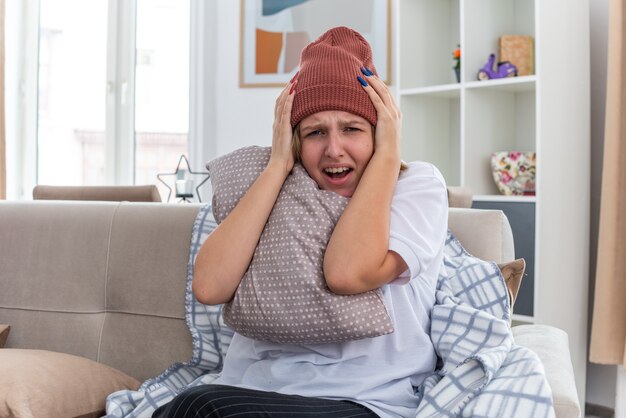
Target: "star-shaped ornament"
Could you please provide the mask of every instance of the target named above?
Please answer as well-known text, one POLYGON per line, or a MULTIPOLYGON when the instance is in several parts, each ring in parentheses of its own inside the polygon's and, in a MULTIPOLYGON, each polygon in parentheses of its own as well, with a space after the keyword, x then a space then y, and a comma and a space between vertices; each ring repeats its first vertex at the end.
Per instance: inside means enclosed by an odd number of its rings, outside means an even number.
POLYGON ((163 183, 168 190, 168 194, 167 201, 169 202, 172 192, 172 188, 162 177, 174 176, 175 178, 174 185, 175 195, 179 202, 190 202, 194 197, 194 190, 193 186, 197 183, 195 189, 195 195, 200 203, 201 202, 200 187, 208 180, 210 176, 208 172, 194 172, 191 168, 188 160, 185 155, 181 155, 178 162, 176 169, 173 173, 161 173, 157 174, 157 179, 163 183), (181 163, 185 162, 186 168, 181 168, 181 163))

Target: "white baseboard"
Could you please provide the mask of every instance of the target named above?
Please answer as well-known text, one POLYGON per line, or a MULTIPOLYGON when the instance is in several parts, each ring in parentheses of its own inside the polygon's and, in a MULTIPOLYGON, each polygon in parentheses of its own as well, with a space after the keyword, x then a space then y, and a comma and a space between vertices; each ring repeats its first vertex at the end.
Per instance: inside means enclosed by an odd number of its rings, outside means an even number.
POLYGON ((616 390, 615 413, 615 418, 626 418, 626 369, 621 365, 617 365, 616 390))

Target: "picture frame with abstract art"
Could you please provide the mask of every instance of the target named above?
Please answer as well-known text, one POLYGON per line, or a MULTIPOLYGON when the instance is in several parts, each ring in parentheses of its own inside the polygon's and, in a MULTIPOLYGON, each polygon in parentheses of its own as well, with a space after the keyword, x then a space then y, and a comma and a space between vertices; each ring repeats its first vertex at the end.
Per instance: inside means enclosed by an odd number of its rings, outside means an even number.
POLYGON ((301 49, 332 27, 345 26, 355 29, 365 37, 372 46, 375 65, 380 78, 390 85, 390 55, 391 51, 390 26, 390 0, 241 0, 240 69, 240 87, 282 87, 297 73, 301 49))

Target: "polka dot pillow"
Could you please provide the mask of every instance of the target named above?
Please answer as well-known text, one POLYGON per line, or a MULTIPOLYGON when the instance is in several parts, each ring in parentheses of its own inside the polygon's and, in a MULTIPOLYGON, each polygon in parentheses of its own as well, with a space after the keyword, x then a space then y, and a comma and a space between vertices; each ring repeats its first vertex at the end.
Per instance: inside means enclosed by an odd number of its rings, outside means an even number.
MULTIPOLYGON (((336 295, 328 289, 323 274, 323 261, 324 253, 334 227, 349 199, 332 192, 320 190, 301 165, 296 164, 284 184, 262 233, 251 263, 240 284, 232 301, 224 306, 224 321, 237 332, 250 338, 283 343, 324 343, 348 341, 383 335, 393 332, 393 326, 379 290, 353 295, 336 295)), ((245 147, 211 161, 207 165, 213 185, 213 214, 218 224, 222 222, 253 183, 269 161, 270 147, 245 147)))

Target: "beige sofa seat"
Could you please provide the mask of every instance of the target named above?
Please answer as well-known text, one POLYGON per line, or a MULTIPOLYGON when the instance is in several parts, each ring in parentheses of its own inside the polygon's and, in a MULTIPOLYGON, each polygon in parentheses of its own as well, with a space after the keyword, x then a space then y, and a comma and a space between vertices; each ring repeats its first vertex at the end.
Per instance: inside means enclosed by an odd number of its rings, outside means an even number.
MULTIPOLYGON (((6 348, 46 350, 74 355, 113 367, 140 381, 156 376, 173 363, 190 360, 192 352, 192 341, 184 319, 184 299, 191 232, 200 205, 183 204, 73 201, 0 202, 0 323, 12 326, 6 344, 6 348)), ((450 208, 449 226, 469 252, 481 258, 498 262, 510 261, 514 258, 512 235, 507 219, 501 211, 450 208)), ((543 327, 532 325, 519 335, 513 331, 520 343, 540 353, 554 395, 557 417, 577 417, 581 413, 573 382, 557 378, 573 374, 566 338, 543 327)))

